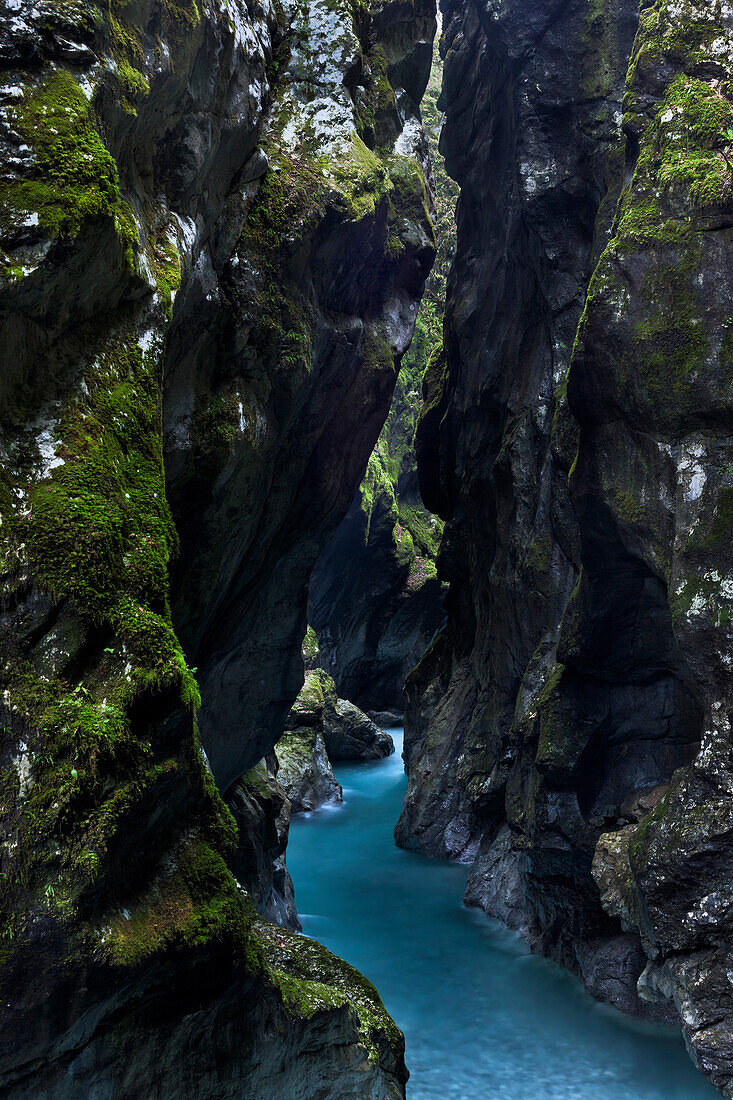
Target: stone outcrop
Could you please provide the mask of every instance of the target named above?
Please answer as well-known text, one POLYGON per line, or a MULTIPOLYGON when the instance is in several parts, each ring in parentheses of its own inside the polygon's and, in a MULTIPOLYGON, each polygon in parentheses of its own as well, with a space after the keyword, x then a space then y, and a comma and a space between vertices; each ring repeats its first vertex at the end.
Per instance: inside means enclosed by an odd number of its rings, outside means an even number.
POLYGON ((592 993, 633 1012, 678 1010, 692 1057, 724 1096, 733 1096, 730 869, 731 752, 730 519, 731 470, 730 341, 733 109, 731 102, 733 11, 728 3, 660 0, 598 4, 573 0, 446 5, 443 150, 460 188, 457 253, 448 288, 444 353, 427 377, 417 446, 423 499, 447 521, 437 571, 449 583, 448 623, 409 681, 405 752, 411 782, 396 836, 405 845, 473 863, 467 898, 522 931, 533 945, 579 974, 592 993))
POLYGON ((274 924, 297 931, 301 929, 295 905, 293 884, 286 866, 286 852, 292 808, 292 799, 280 780, 277 756, 271 754, 248 771, 230 788, 227 803, 237 825, 238 843, 232 867, 236 879, 247 891, 259 913, 274 924))
POLYGON ((324 712, 324 737, 329 757, 335 761, 374 761, 390 755, 396 750, 390 734, 379 726, 350 701, 338 698, 331 706, 327 706, 324 712))
MULTIPOLYGON (((304 685, 287 719, 285 737, 295 733, 301 737, 315 735, 324 746, 328 761, 378 760, 394 752, 394 744, 390 735, 380 727, 350 701, 339 698, 334 681, 321 668, 306 672, 304 685)), ((277 747, 278 756, 283 743, 282 738, 277 747)))
POLYGON ((450 582, 447 624, 408 681, 405 749, 410 785, 398 833, 401 841, 447 857, 473 860, 487 820, 502 820, 518 696, 525 710, 532 694, 548 680, 561 619, 579 567, 579 538, 567 482, 577 443, 577 428, 568 412, 565 380, 588 281, 610 230, 624 159, 620 114, 626 68, 636 27, 636 4, 631 0, 596 18, 586 3, 515 1, 506 5, 456 4, 447 7, 443 41, 445 126, 441 146, 448 169, 461 185, 456 258, 448 282, 444 351, 433 358, 426 379, 417 443, 421 493, 427 505, 447 521, 438 561, 439 575, 450 582))
POLYGON ((324 805, 341 802, 342 798, 342 789, 335 779, 332 766, 327 753, 321 729, 305 726, 285 733, 276 746, 278 765, 278 781, 285 792, 295 813, 311 811, 324 805))
POLYGON ((281 3, 207 0, 31 4, 5 3, 0 24, 0 455, 0 610, 1 1028, 0 1089, 5 1096, 139 1095, 140 1081, 159 1098, 244 1092, 254 1098, 403 1096, 403 1042, 371 986, 339 959, 263 922, 232 872, 238 866, 264 912, 275 888, 287 910, 287 879, 258 880, 257 834, 277 862, 284 828, 263 790, 253 796, 251 769, 272 750, 300 686, 307 576, 348 506, 385 417, 400 356, 408 344, 432 249, 416 106, 426 82, 434 23, 431 4, 281 3))

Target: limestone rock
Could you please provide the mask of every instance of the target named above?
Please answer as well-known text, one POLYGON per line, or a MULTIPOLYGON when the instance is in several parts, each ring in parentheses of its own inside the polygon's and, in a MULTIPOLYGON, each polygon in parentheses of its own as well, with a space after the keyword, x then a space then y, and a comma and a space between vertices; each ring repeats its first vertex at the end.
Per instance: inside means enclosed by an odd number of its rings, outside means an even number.
POLYGON ((328 674, 321 669, 306 672, 305 683, 287 719, 286 730, 302 734, 314 730, 318 732, 330 760, 377 760, 394 752, 394 744, 390 735, 352 703, 338 697, 334 682, 328 674))
POLYGON ((349 700, 337 699, 333 705, 329 704, 324 710, 324 737, 329 756, 333 760, 376 760, 392 754, 394 750, 394 744, 391 737, 349 700))
POLYGON ((276 1100, 302 1095, 398 1097, 404 1095, 403 1043, 372 988, 341 962, 266 924, 231 870, 238 864, 261 910, 289 919, 277 797, 236 784, 272 750, 301 684, 307 579, 312 566, 349 506, 383 422, 433 251, 417 105, 427 79, 434 20, 432 3, 346 4, 143 0, 135 4, 5 3, 0 24, 0 360, 0 773, 1 1092, 6 1096, 139 1095, 141 1079, 155 1096, 242 1094, 276 1100), (220 794, 238 811, 240 834, 220 794))
POLYGON ((404 746, 410 784, 396 835, 401 844, 456 859, 478 852, 468 898, 521 928, 531 944, 576 972, 594 995, 638 1012, 637 982, 647 1004, 668 997, 678 1009, 691 1055, 724 1095, 732 1096, 730 955, 731 951, 731 644, 729 310, 733 280, 733 186, 730 171, 733 10, 726 2, 652 0, 597 6, 512 0, 489 4, 449 2, 445 8, 444 154, 461 187, 456 258, 449 282, 444 347, 426 378, 417 445, 422 499, 446 521, 437 575, 450 583, 447 625, 409 679, 404 746))
POLYGON ((276 746, 278 765, 278 781, 283 788, 291 804, 293 813, 311 811, 326 804, 340 802, 342 798, 342 789, 335 779, 321 730, 310 727, 300 727, 285 733, 276 746))
POLYGON ((248 892, 260 914, 277 925, 297 931, 301 928, 295 906, 293 884, 286 866, 286 851, 291 813, 291 805, 288 794, 278 779, 277 759, 272 756, 256 765, 230 788, 228 804, 238 827, 238 845, 232 869, 238 881, 248 892))
POLYGON ((396 834, 401 843, 456 858, 479 846, 468 897, 521 927, 533 945, 577 972, 593 994, 636 1012, 636 978, 647 1002, 670 998, 678 1010, 692 1056, 725 1096, 733 1095, 730 1039, 733 999, 726 977, 731 949, 731 646, 729 310, 733 280, 733 187, 730 170, 733 9, 699 0, 644 0, 593 9, 567 3, 512 0, 501 4, 448 3, 446 10, 443 150, 461 189, 457 251, 447 303, 444 353, 427 379, 417 445, 422 498, 447 521, 437 568, 450 585, 447 626, 408 681, 405 744, 410 786, 396 834))
POLYGON ((437 253, 418 312, 414 339, 403 359, 389 414, 368 464, 366 474, 344 520, 314 568, 309 585, 309 615, 323 644, 322 665, 334 679, 339 693, 367 711, 380 723, 402 725, 405 680, 444 622, 443 601, 445 587, 436 577, 436 558, 443 522, 427 510, 419 495, 414 442, 421 392, 431 356, 441 339, 447 274, 455 246, 455 206, 458 189, 446 174, 438 147, 443 118, 438 102, 443 71, 435 41, 432 74, 420 107, 430 155, 437 253))

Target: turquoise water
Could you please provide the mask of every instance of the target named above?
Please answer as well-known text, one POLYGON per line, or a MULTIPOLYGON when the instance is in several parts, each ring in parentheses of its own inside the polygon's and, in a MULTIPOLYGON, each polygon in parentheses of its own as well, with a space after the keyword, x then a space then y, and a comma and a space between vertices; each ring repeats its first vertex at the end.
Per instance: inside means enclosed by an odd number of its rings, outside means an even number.
POLYGON ((718 1095, 693 1068, 678 1033, 637 1023, 590 999, 575 980, 547 961, 529 954, 514 935, 461 905, 467 868, 430 860, 396 848, 392 834, 406 786, 400 755, 401 731, 393 731, 398 753, 381 763, 339 765, 335 771, 344 788, 344 805, 294 819, 287 854, 304 931, 364 972, 376 985, 389 1011, 407 1036, 408 1100, 714 1100, 718 1095))

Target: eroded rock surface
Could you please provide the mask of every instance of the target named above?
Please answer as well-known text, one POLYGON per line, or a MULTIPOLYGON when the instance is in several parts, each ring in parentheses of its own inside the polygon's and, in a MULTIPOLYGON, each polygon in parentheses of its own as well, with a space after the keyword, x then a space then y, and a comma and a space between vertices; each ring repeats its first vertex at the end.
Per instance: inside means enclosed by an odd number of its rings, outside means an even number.
MULTIPOLYGON (((0 7, 0 355, 0 666, 1 962, 0 1091, 7 1097, 103 1095, 183 1095, 401 1097, 405 1079, 402 1040, 371 986, 338 959, 262 922, 233 872, 238 860, 258 905, 268 913, 268 883, 257 864, 258 831, 276 862, 283 839, 269 809, 239 779, 271 751, 301 684, 306 580, 312 564, 349 505, 386 414, 399 357, 407 345, 432 249, 415 109, 427 77, 434 21, 431 4, 265 3, 209 0, 29 4, 21 0, 0 7), (216 786, 241 810, 242 841, 216 786)), ((284 874, 278 904, 288 906, 284 874)))
POLYGON ((339 693, 367 711, 379 722, 399 725, 404 708, 404 682, 446 619, 442 610, 443 586, 437 579, 435 563, 443 522, 426 510, 419 493, 414 444, 422 383, 433 348, 441 339, 447 269, 455 247, 455 202, 458 188, 447 175, 437 146, 443 119, 437 104, 443 72, 436 40, 431 76, 421 107, 431 161, 437 253, 419 309, 414 339, 404 358, 388 417, 349 511, 313 570, 309 586, 308 617, 316 628, 321 646, 320 664, 334 678, 339 693))
POLYGON ((428 379, 417 442, 424 501, 446 521, 438 574, 450 582, 448 625, 411 678, 405 737, 410 786, 397 833, 400 842, 439 855, 474 860, 468 899, 523 931, 532 944, 578 973, 592 992, 631 1011, 677 1007, 693 1059, 725 1096, 733 1095, 730 868, 730 667, 730 340, 733 110, 730 94, 733 11, 729 3, 659 0, 600 5, 571 0, 447 4, 444 151, 460 186, 458 252, 449 284, 444 353, 428 379))
POLYGON ((321 668, 306 672, 304 685, 288 717, 286 724, 286 734, 293 732, 303 734, 309 731, 317 731, 330 761, 357 760, 377 760, 394 753, 394 745, 391 736, 350 701, 339 698, 334 681, 321 668))
POLYGON ((278 779, 289 799, 294 813, 311 811, 329 803, 339 803, 342 799, 342 789, 335 779, 332 766, 325 747, 322 731, 318 728, 305 726, 286 732, 276 745, 278 764, 278 779))
POLYGON ((301 928, 295 905, 293 884, 286 866, 286 852, 292 807, 289 793, 280 781, 277 757, 273 753, 243 775, 230 790, 227 803, 237 825, 238 843, 232 868, 237 880, 248 892, 260 914, 275 924, 297 931, 301 928))

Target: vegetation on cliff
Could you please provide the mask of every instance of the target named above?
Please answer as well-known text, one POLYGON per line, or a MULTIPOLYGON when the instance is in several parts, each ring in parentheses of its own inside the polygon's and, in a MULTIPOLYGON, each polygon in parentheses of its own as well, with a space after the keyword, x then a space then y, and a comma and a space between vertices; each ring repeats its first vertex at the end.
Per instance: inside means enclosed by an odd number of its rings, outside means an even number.
POLYGON ((421 107, 431 164, 432 212, 438 250, 418 311, 413 340, 402 360, 390 410, 349 513, 313 572, 308 615, 319 636, 321 658, 343 695, 370 709, 403 710, 402 685, 442 621, 442 590, 437 578, 436 559, 442 533, 442 521, 425 508, 418 490, 414 442, 428 358, 441 341, 446 280, 455 244, 455 209, 458 187, 447 175, 438 147, 442 118, 438 103, 443 71, 436 37, 431 75, 421 107))
POLYGON ((348 503, 381 424, 406 336, 386 303, 399 296, 407 315, 414 306, 433 252, 415 120, 434 22, 431 7, 301 4, 287 16, 279 5, 168 3, 78 5, 52 2, 14 10, 0 32, 5 77, 0 102, 0 353, 0 585, 0 983, 3 993, 0 1088, 7 1096, 78 1091, 134 1095, 135 1060, 122 1057, 123 1046, 144 1049, 150 1089, 167 1098, 186 1080, 203 1096, 247 1082, 248 1096, 291 1096, 313 1072, 271 1038, 285 1031, 352 1095, 359 1081, 379 1094, 400 1095, 405 1087, 401 1039, 371 988, 326 951, 288 970, 299 943, 283 931, 276 950, 233 871, 260 839, 281 855, 280 838, 271 839, 276 798, 245 781, 234 818, 219 793, 274 745, 274 731, 298 692, 293 679, 310 565, 348 503), (226 614, 273 659, 253 676, 226 624, 216 631, 238 673, 236 710, 212 720, 211 667, 220 645, 189 631, 226 614), (225 1020, 239 1035, 227 1058, 177 1058, 176 1043, 187 1049, 191 1012, 203 1032, 225 1020), (277 575, 277 607, 267 607, 267 571, 246 555, 248 535, 277 575), (313 61, 321 67, 317 108, 310 91, 313 61), (194 507, 196 533, 187 526, 183 502, 194 507), (244 610, 237 601, 236 582, 249 587, 244 610), (264 607, 261 621, 246 621, 245 609, 264 607), (252 530, 236 522, 237 508, 252 518, 252 530), (363 76, 357 89, 350 82, 357 59, 363 76), (216 507, 226 513, 233 553, 216 507), (338 469, 328 458, 344 449, 338 469))

